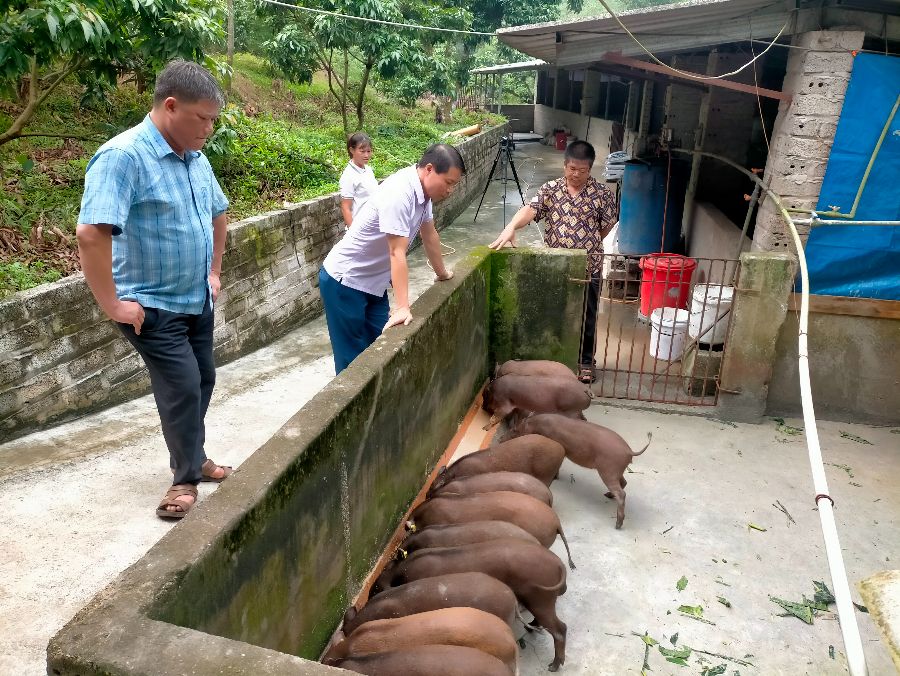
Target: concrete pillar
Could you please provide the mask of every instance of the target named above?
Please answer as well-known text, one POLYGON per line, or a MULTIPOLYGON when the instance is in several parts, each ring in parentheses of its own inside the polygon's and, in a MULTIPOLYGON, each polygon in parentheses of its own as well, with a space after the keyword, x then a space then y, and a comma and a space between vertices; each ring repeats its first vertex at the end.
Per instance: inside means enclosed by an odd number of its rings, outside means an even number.
POLYGON ((649 130, 652 112, 653 101, 654 81, 650 80, 644 80, 643 85, 642 100, 637 132, 637 137, 634 150, 632 156, 637 156, 645 150, 647 138, 649 130))
MULTIPOLYGON (((789 104, 782 102, 775 122, 765 174, 771 189, 780 195, 788 208, 813 209, 817 203, 853 63, 851 51, 861 49, 865 35, 863 31, 847 30, 843 31, 812 31, 796 35, 792 44, 804 49, 791 50, 782 89, 793 97, 789 104)), ((785 224, 770 200, 765 200, 759 209, 753 241, 753 250, 783 251, 792 246, 785 224)), ((800 227, 800 234, 804 242, 808 233, 808 227, 800 227)))
POLYGON ((787 312, 789 294, 793 286, 795 258, 787 252, 749 252, 741 255, 741 267, 731 311, 732 315, 720 379, 720 393, 718 403, 718 415, 724 419, 745 422, 759 422, 765 413, 769 387, 776 355, 776 343, 787 312))

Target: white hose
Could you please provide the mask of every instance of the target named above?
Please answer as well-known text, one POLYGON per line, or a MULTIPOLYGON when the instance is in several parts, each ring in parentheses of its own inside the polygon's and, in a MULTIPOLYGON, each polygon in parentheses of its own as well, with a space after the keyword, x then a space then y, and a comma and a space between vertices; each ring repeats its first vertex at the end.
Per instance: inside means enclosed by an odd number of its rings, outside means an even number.
POLYGON ((811 389, 808 359, 809 278, 806 260, 799 234, 789 214, 777 194, 770 190, 757 176, 727 158, 709 152, 671 149, 686 154, 698 154, 725 162, 751 178, 774 203, 787 226, 794 243, 799 263, 802 283, 798 341, 798 361, 802 408, 816 503, 818 509, 837 608, 839 621, 851 676, 866 676, 868 672, 855 612, 852 602, 833 511, 833 499, 829 496, 817 428, 811 389))

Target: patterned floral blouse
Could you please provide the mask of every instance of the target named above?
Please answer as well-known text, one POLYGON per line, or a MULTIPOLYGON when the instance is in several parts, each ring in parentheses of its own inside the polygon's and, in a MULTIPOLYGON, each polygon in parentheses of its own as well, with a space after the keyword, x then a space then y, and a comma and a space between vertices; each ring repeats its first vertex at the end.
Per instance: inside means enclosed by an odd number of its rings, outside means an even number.
POLYGON ((615 199, 610 190, 590 176, 578 195, 570 196, 566 186, 566 179, 562 177, 543 184, 529 205, 535 212, 535 221, 545 221, 544 236, 546 245, 553 248, 586 249, 588 253, 588 268, 591 276, 601 276, 602 258, 596 254, 603 253, 601 232, 609 230, 616 222, 615 199))

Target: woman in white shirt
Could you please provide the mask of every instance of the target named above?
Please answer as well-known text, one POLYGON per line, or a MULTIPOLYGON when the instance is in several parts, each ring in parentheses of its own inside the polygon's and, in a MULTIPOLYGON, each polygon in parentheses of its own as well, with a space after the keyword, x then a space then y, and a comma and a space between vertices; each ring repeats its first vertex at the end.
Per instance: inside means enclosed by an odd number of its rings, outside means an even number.
POLYGON ((373 151, 370 137, 361 131, 351 135, 347 141, 347 149, 350 160, 342 174, 340 180, 341 211, 345 225, 348 229, 361 207, 371 196, 378 184, 372 169, 368 164, 373 151))

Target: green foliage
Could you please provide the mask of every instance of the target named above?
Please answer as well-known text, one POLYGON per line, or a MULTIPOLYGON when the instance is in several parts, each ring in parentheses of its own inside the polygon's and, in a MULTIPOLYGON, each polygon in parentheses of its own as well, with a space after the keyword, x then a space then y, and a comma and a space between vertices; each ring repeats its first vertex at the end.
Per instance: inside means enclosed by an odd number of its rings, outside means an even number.
MULTIPOLYGON (((16 90, 21 99, 27 89, 39 106, 52 91, 73 74, 77 76, 85 92, 84 104, 97 105, 123 75, 131 75, 141 92, 164 63, 177 57, 204 62, 205 49, 223 38, 224 17, 221 0, 84 0, 77 2, 66 0, 12 0, 0 15, 0 84, 8 91, 16 90), (21 78, 28 75, 27 87, 21 78)), ((34 115, 36 106, 27 106, 0 136, 0 145, 18 137, 34 115)), ((205 64, 215 72, 223 68, 206 58, 205 64)))
POLYGON ((57 270, 50 268, 43 262, 23 263, 18 261, 10 263, 0 263, 0 299, 18 291, 32 288, 41 284, 56 281, 61 278, 61 273, 57 270))

